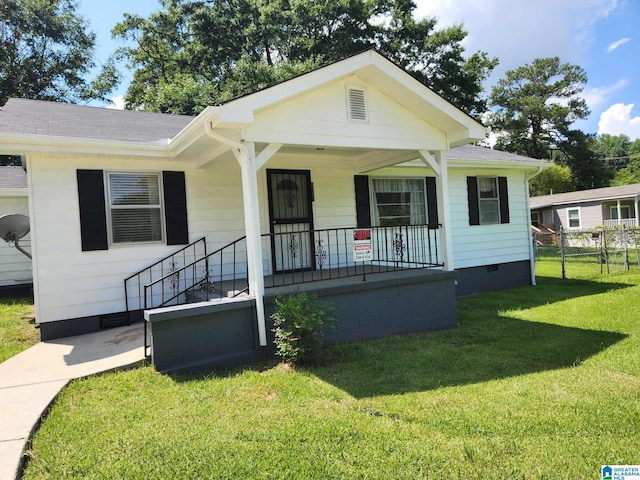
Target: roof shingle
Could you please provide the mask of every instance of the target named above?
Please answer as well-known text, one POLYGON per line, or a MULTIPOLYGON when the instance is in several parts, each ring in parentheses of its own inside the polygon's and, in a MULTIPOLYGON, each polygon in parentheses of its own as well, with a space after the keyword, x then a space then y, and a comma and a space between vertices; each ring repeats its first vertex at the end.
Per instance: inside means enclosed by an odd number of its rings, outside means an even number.
POLYGON ((174 115, 83 106, 72 104, 12 98, 0 109, 0 133, 6 133, 109 140, 132 142, 155 142, 174 137, 187 125, 192 121, 194 117, 183 115, 174 115))

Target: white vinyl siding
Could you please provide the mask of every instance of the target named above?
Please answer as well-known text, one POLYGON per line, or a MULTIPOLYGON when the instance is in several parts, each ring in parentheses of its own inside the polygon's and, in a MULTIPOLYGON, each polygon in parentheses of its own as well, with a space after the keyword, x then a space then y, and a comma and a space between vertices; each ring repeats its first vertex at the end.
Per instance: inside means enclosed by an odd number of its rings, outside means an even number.
POLYGON ((490 170, 482 172, 483 176, 508 176, 510 223, 469 226, 469 211, 467 185, 467 176, 478 176, 478 170, 449 169, 449 196, 451 216, 451 230, 454 264, 455 269, 529 260, 530 211, 525 198, 525 174, 521 171, 490 170))
POLYGON ((108 215, 112 244, 140 243, 145 242, 161 242, 163 238, 163 229, 160 175, 156 173, 107 173, 108 215))
MULTIPOLYGON (((0 240, 0 286, 14 286, 31 283, 32 279, 31 260, 11 245, 4 241, 0 240)), ((0 216, 13 213, 29 215, 28 200, 27 193, 25 187, 23 196, 4 196, 0 190, 0 216)), ((28 234, 20 240, 20 246, 27 251, 31 251, 31 239, 30 234, 28 234)))
POLYGON ((255 112, 254 116, 255 122, 246 128, 246 141, 258 143, 273 143, 337 147, 397 149, 400 145, 405 150, 445 149, 447 145, 447 139, 443 132, 404 108, 399 108, 398 104, 386 95, 374 88, 368 88, 366 84, 359 86, 357 77, 350 77, 342 81, 336 81, 304 94, 255 112), (361 88, 365 90, 367 121, 350 121, 345 110, 345 90, 348 84, 350 88, 361 88))

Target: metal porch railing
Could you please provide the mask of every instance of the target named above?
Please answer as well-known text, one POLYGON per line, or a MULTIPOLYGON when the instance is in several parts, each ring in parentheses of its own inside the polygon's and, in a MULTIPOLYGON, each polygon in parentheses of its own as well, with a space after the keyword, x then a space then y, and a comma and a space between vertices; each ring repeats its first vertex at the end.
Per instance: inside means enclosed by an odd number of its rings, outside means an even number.
MULTIPOLYGON (((440 257, 438 232, 439 226, 423 225, 380 227, 371 227, 372 260, 365 262, 355 262, 353 256, 353 228, 339 228, 316 230, 297 230, 292 226, 282 226, 283 231, 261 235, 262 249, 271 252, 271 268, 265 268, 269 275, 265 276, 265 288, 297 284, 399 270, 441 267, 443 263, 440 257)), ((237 296, 248 291, 246 237, 242 237, 208 254, 198 257, 185 254, 180 258, 181 250, 144 270, 127 278, 125 285, 134 281, 139 298, 133 302, 127 296, 127 310, 134 303, 143 310, 212 299, 237 296), (145 283, 140 283, 151 267, 157 269, 164 264, 164 274, 155 276, 145 283)), ((200 239, 184 249, 188 249, 205 239, 200 239)), ((145 354, 147 347, 145 326, 145 354)))

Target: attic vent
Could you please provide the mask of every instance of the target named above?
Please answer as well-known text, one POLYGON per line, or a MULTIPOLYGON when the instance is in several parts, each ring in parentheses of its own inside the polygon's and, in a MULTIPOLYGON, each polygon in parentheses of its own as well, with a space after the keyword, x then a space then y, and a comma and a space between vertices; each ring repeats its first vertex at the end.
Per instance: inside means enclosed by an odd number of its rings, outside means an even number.
POLYGON ((365 91, 363 89, 347 87, 347 97, 348 119, 354 121, 368 121, 368 116, 365 91))

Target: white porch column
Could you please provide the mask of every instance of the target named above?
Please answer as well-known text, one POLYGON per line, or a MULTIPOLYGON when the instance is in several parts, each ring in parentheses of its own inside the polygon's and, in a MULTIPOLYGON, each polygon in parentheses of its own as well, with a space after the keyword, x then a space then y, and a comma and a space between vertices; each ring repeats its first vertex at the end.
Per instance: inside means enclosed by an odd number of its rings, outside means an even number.
POLYGON ((452 228, 450 211, 447 152, 445 151, 435 151, 435 159, 439 167, 439 173, 436 177, 436 183, 438 214, 439 221, 442 225, 440 232, 440 246, 442 253, 442 257, 444 264, 443 271, 454 271, 454 265, 451 230, 452 228))
POLYGON ((617 224, 620 225, 622 224, 621 209, 621 203, 619 198, 617 201, 617 224))
POLYGON ((255 299, 259 340, 260 346, 267 346, 264 306, 264 278, 260 229, 259 200, 257 182, 257 172, 258 168, 255 155, 255 145, 247 142, 242 149, 233 150, 241 168, 247 252, 249 292, 255 299))
POLYGON ((634 206, 636 223, 636 227, 640 227, 640 213, 639 209, 640 205, 639 197, 637 196, 635 197, 634 206))

